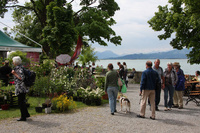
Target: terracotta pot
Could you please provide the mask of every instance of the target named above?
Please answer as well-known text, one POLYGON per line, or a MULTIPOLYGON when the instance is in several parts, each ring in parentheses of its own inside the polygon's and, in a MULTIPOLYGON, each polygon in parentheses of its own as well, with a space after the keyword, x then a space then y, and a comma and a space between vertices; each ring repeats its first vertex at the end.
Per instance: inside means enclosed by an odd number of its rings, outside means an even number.
POLYGON ((108 94, 105 94, 101 97, 105 100, 108 100, 108 94))
POLYGON ((9 108, 9 104, 3 104, 2 106, 1 104, 1 109, 4 110, 8 110, 9 108))

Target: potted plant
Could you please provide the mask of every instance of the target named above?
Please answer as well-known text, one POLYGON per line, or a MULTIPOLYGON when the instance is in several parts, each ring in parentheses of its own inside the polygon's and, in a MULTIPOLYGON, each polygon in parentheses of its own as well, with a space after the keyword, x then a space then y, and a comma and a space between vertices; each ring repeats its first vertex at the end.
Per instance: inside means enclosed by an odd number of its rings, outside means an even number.
POLYGON ((10 105, 7 103, 7 96, 8 95, 4 94, 4 104, 1 105, 1 109, 4 110, 8 110, 10 105))

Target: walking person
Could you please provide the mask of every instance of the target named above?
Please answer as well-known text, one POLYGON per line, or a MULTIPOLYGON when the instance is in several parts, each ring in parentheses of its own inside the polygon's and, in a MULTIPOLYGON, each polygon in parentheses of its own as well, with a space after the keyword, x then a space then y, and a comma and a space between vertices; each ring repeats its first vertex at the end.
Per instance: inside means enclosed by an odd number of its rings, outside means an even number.
POLYGON ((164 104, 165 108, 164 110, 166 111, 171 110, 173 102, 173 98, 175 86, 178 80, 178 78, 176 72, 175 73, 174 69, 172 69, 173 66, 171 62, 170 62, 168 63, 167 64, 167 69, 165 69, 164 74, 165 81, 164 96, 164 104), (169 102, 168 99, 168 94, 169 96, 169 102))
POLYGON ((114 112, 117 112, 116 107, 116 101, 118 93, 118 88, 119 88, 117 83, 118 79, 118 74, 117 72, 113 70, 113 65, 114 64, 110 63, 107 68, 108 68, 108 72, 106 73, 105 84, 105 91, 108 95, 110 108, 111 110, 111 115, 114 115, 114 112))
POLYGON ((175 86, 175 91, 173 99, 174 105, 174 107, 178 107, 179 109, 183 109, 183 92, 185 89, 185 79, 183 70, 180 68, 180 66, 179 62, 174 62, 174 63, 173 65, 176 72, 178 76, 178 80, 176 85, 175 86))
POLYGON ((164 90, 165 86, 165 82, 164 75, 162 67, 160 67, 160 60, 158 59, 156 59, 154 63, 153 69, 158 73, 161 80, 160 84, 159 82, 160 88, 159 86, 157 90, 156 88, 155 99, 155 105, 156 111, 159 111, 158 106, 160 102, 161 88, 163 88, 164 90))
POLYGON ((123 62, 124 72, 124 78, 126 79, 124 79, 126 86, 127 88, 128 86, 128 76, 127 78, 128 69, 126 63, 127 62, 123 62))
POLYGON ((25 101, 26 99, 27 88, 24 83, 23 81, 25 77, 24 73, 23 72, 24 68, 22 64, 21 65, 22 61, 21 58, 18 56, 14 57, 13 58, 13 63, 15 67, 14 66, 14 70, 12 70, 12 74, 14 75, 15 87, 15 93, 18 97, 18 102, 21 114, 21 118, 16 121, 26 121, 26 118, 31 116, 30 115, 28 112, 25 101))
POLYGON ((160 79, 158 73, 152 69, 152 63, 151 61, 147 61, 146 64, 146 69, 142 74, 140 88, 140 95, 142 95, 141 103, 139 104, 141 105, 140 114, 136 116, 140 118, 145 118, 146 105, 147 99, 147 97, 150 101, 152 114, 150 118, 150 119, 155 120, 155 94, 156 84, 160 82, 160 79))

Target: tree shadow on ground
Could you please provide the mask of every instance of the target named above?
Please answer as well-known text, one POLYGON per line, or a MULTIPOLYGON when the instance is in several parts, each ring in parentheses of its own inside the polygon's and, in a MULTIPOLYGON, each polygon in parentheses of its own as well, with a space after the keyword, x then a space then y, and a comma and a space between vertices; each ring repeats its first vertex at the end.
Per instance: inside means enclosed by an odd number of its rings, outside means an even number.
POLYGON ((183 126, 196 126, 196 125, 186 122, 177 120, 169 119, 157 119, 157 120, 169 125, 183 126))
POLYGON ((37 127, 46 128, 51 128, 60 126, 61 124, 55 122, 41 121, 33 121, 32 119, 28 119, 27 122, 29 124, 37 127))

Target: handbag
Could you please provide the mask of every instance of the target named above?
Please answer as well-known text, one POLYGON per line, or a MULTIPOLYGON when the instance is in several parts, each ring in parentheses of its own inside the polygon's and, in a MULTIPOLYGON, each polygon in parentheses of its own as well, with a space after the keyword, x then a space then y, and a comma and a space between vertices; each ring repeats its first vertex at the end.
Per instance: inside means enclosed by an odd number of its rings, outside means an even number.
POLYGON ((125 84, 123 84, 121 91, 122 93, 126 93, 127 92, 127 88, 125 84))
POLYGON ((119 79, 118 77, 118 86, 122 86, 123 84, 120 77, 119 79))

